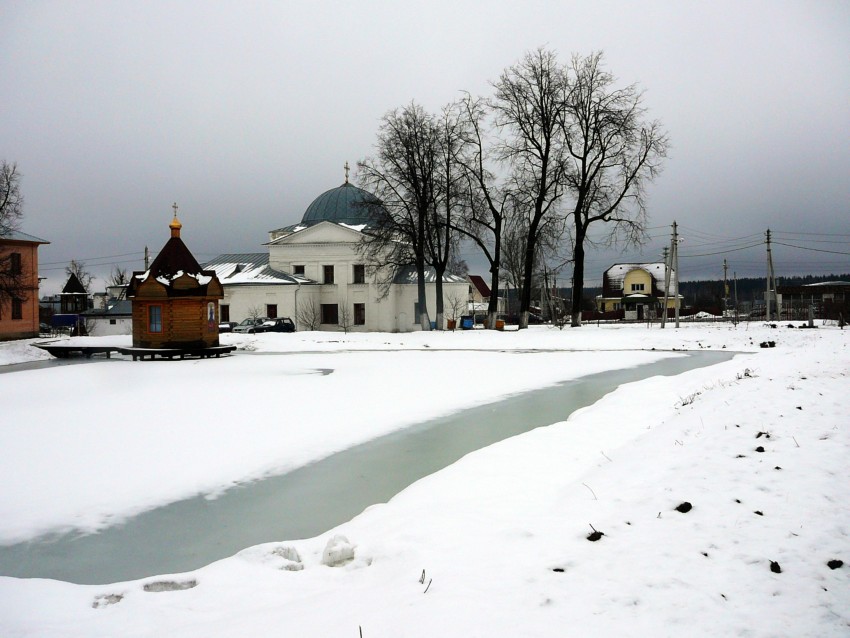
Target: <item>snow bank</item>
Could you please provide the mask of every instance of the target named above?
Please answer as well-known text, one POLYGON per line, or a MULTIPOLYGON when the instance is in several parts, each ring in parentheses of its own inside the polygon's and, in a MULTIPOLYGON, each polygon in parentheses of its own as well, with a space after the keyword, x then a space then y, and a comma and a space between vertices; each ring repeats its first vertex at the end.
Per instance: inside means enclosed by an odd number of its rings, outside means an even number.
MULTIPOLYGON (((595 328, 579 331, 586 347, 701 347, 747 349, 755 354, 670 379, 657 377, 623 387, 563 422, 494 444, 411 486, 393 499, 320 536, 258 546, 188 574, 103 586, 77 586, 55 581, 0 578, 0 634, 78 637, 128 635, 228 636, 232 635, 363 636, 561 636, 565 635, 710 636, 837 636, 850 634, 850 514, 847 463, 850 440, 845 408, 850 357, 847 331, 690 326, 677 331, 595 328), (355 548, 353 559, 332 569, 321 563, 328 547, 355 548), (144 588, 154 581, 176 584, 156 594, 144 588), (602 533, 594 543, 587 538, 594 529, 602 533), (758 347, 770 339, 775 348, 758 347)), ((560 356, 523 374, 517 353, 458 353, 451 364, 482 373, 496 366, 521 381, 527 373, 536 378, 560 356)), ((241 373, 268 390, 265 408, 307 401, 334 375, 302 375, 311 382, 293 393, 279 391, 286 374, 274 378, 274 392, 265 385, 270 369, 254 376, 247 367, 241 373)), ((383 372, 383 385, 369 386, 373 417, 391 408, 384 397, 419 383, 421 377, 383 372)), ((120 455, 147 424, 140 419, 117 431, 102 453, 120 455)), ((127 365, 79 366, 110 373, 87 381, 103 389, 126 381, 127 365)), ((221 371, 198 362, 180 366, 184 384, 193 374, 217 379, 221 371)), ((289 424, 290 431, 312 428, 330 402, 316 401, 311 418, 289 424)), ((566 348, 577 332, 539 331, 538 347, 549 347, 560 333, 566 348)), ((172 378, 158 385, 160 401, 174 403, 172 378)), ((42 462, 42 451, 36 445, 23 452, 32 463, 42 462)), ((398 354, 360 353, 380 363, 398 354)), ((490 378, 467 387, 469 395, 483 391, 490 378)), ((64 479, 48 462, 42 467, 57 483, 64 479)), ((235 450, 209 462, 208 468, 241 452, 235 450)), ((252 363, 280 357, 243 356, 252 363)), ((417 335, 420 347, 439 343, 417 335)), ((39 371, 41 384, 57 371, 39 371)), ((159 474, 151 471, 147 480, 154 488, 159 474)), ((354 380, 361 365, 346 373, 354 380)), ((175 445, 166 437, 161 449, 175 445)))

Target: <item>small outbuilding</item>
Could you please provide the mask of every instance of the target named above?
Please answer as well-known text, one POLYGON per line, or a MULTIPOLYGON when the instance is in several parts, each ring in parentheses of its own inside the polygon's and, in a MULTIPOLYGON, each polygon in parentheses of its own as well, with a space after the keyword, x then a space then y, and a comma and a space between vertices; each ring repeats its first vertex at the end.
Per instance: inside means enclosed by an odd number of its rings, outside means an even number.
POLYGON ((171 236, 147 271, 133 273, 127 291, 127 297, 132 301, 132 331, 134 348, 192 350, 219 347, 219 302, 223 297, 223 288, 214 270, 203 270, 180 237, 182 225, 177 218, 177 205, 174 203, 174 217, 169 225, 171 236))

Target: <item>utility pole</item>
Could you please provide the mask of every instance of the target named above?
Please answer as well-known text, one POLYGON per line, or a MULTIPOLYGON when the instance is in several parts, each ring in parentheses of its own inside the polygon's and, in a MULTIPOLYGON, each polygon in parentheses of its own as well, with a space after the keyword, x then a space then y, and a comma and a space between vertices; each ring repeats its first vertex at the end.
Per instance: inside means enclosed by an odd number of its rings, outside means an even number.
MULTIPOLYGON (((771 299, 776 300, 774 272, 773 267, 771 247, 771 234, 769 228, 766 233, 767 261, 767 270, 766 293, 765 299, 766 305, 766 320, 769 321, 772 319, 771 308, 771 299)), ((779 310, 777 306, 777 318, 779 314, 779 310)))
POLYGON ((673 225, 672 259, 673 268, 674 288, 674 305, 675 325, 677 329, 680 327, 679 320, 679 285, 678 266, 678 244, 680 240, 677 233, 677 224, 674 220, 673 225))
POLYGON ((727 310, 729 305, 728 301, 729 293, 729 287, 727 281, 727 272, 728 268, 727 261, 724 257, 723 264, 723 275, 724 289, 723 308, 722 315, 725 320, 727 310))
POLYGON ((149 268, 149 251, 148 246, 145 246, 144 251, 144 260, 145 270, 146 272, 149 268))
MULTIPOLYGON (((661 324, 661 328, 664 329, 666 323, 669 293, 671 270, 669 257, 673 252, 668 252, 668 248, 664 246, 663 255, 665 267, 665 274, 664 297, 661 324)), ((671 244, 672 246, 672 239, 671 244)))

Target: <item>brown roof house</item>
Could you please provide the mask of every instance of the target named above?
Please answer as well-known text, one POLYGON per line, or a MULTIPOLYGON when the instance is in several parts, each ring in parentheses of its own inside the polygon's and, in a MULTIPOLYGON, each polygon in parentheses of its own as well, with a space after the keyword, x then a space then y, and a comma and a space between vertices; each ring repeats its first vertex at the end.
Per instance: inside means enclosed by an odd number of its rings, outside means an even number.
POLYGON ((174 204, 174 217, 170 224, 171 236, 147 271, 133 273, 127 291, 127 296, 132 302, 133 348, 195 350, 219 346, 218 315, 218 303, 223 297, 222 286, 213 270, 203 270, 179 236, 182 226, 177 217, 177 205, 174 204))

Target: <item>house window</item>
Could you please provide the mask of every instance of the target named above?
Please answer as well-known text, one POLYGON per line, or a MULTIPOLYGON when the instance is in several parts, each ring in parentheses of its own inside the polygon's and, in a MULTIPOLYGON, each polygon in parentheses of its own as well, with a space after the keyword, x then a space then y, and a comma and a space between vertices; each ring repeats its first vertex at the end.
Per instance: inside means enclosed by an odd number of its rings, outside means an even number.
POLYGON ((162 333, 162 307, 158 305, 153 305, 148 307, 148 331, 152 333, 162 333))
POLYGON ((230 305, 222 304, 220 306, 220 318, 221 322, 225 322, 230 321, 229 306, 230 305))
POLYGON ((334 265, 323 265, 323 283, 328 284, 334 284, 334 265))
POLYGON ((22 273, 22 269, 21 254, 16 252, 10 254, 10 275, 18 275, 22 273))
POLYGON ((21 299, 14 298, 12 299, 11 316, 11 320, 21 320, 23 317, 23 303, 21 299))
POLYGON ((117 320, 115 319, 110 319, 109 322, 110 325, 115 325, 117 324, 117 320))
POLYGON ((321 324, 338 324, 338 304, 321 304, 321 324))
POLYGON ((631 286, 631 291, 633 292, 637 292, 644 291, 645 289, 645 284, 643 283, 632 283, 631 286))
POLYGON ((271 319, 277 318, 277 304, 266 304, 266 316, 271 319))
POLYGON ((365 325, 366 321, 365 312, 365 303, 353 303, 354 315, 354 325, 365 325))
POLYGON ((365 283, 365 266, 362 264, 355 264, 353 267, 353 284, 361 284, 365 283))
POLYGON ((293 265, 293 274, 295 275, 299 275, 304 276, 305 274, 305 266, 303 265, 293 265))

